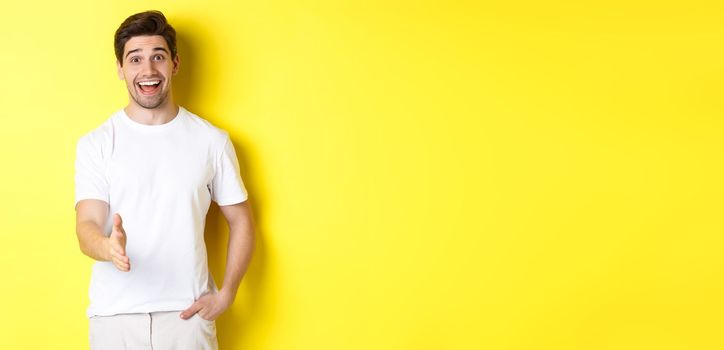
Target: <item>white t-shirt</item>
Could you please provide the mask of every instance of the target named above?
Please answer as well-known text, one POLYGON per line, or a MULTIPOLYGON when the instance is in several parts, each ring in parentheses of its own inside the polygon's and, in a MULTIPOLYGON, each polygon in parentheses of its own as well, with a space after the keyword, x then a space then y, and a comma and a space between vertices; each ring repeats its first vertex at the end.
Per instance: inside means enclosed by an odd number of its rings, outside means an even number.
POLYGON ((83 199, 100 199, 110 204, 110 210, 104 229, 106 235, 110 235, 113 213, 120 213, 127 238, 126 253, 130 260, 130 272, 121 272, 110 262, 95 261, 89 289, 90 304, 86 316, 126 313, 184 310, 204 293, 218 290, 208 270, 206 246, 204 240, 205 219, 211 200, 221 206, 239 203, 247 200, 247 192, 239 173, 239 166, 234 149, 227 132, 180 107, 178 116, 163 125, 147 125, 132 121, 122 108, 97 128, 81 137, 77 144, 75 183, 75 203, 83 199))

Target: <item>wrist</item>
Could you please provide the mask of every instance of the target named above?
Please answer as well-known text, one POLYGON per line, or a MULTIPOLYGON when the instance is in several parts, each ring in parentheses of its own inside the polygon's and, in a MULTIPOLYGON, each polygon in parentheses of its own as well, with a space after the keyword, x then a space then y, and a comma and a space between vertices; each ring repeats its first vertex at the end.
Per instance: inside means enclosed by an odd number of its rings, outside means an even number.
POLYGON ((100 248, 101 250, 100 254, 99 254, 103 261, 112 261, 111 250, 110 237, 102 237, 100 244, 100 248))
POLYGON ((236 293, 232 291, 228 288, 222 287, 219 291, 219 293, 220 297, 226 301, 227 301, 228 305, 232 304, 235 298, 236 293))

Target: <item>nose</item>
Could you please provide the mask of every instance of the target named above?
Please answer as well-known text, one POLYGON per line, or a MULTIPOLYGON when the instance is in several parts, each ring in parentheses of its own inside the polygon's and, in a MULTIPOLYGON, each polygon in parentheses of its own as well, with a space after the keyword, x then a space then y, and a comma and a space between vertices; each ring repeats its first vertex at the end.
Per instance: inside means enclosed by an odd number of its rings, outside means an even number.
POLYGON ((153 60, 145 60, 142 64, 141 75, 144 76, 148 76, 153 75, 156 71, 153 60))

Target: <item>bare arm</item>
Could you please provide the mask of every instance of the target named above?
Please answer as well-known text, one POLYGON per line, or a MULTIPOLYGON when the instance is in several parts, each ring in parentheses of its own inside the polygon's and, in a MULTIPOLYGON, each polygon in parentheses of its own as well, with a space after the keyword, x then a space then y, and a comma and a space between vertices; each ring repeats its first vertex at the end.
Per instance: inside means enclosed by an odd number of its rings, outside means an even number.
POLYGON ((125 252, 126 240, 125 232, 122 227, 121 217, 117 214, 114 215, 114 223, 111 235, 109 236, 104 235, 102 228, 108 215, 109 208, 107 203, 103 201, 94 199, 86 199, 78 202, 76 209, 76 233, 78 238, 81 251, 86 255, 98 261, 111 261, 119 270, 124 271, 130 270, 130 262, 125 252))
POLYGON ((108 204, 104 201, 92 199, 80 200, 76 207, 76 232, 79 242, 81 251, 86 255, 98 261, 110 261, 111 258, 109 252, 107 238, 103 233, 102 229, 108 214, 108 204))
POLYGON ((242 278, 246 272, 250 262, 255 242, 253 217, 248 200, 238 204, 223 206, 219 206, 229 225, 229 235, 226 264, 224 277, 220 294, 227 296, 230 304, 235 298, 235 297, 242 278))
POLYGON ((214 320, 232 304, 236 296, 237 290, 250 262, 255 240, 254 235, 254 226, 252 214, 248 201, 232 205, 219 206, 229 225, 229 237, 226 266, 222 287, 218 293, 209 293, 202 296, 179 315, 184 320, 191 318, 194 314, 199 313, 202 318, 209 320, 214 320))

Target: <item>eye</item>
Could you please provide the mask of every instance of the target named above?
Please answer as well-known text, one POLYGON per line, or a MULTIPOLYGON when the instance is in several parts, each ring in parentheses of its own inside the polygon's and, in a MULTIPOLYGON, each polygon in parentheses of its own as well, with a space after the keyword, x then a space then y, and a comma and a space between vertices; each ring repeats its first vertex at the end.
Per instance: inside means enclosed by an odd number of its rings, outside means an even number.
POLYGON ((130 60, 130 62, 135 63, 139 62, 141 60, 137 57, 132 57, 130 60))
POLYGON ((159 61, 164 59, 164 56, 159 54, 160 55, 155 55, 154 57, 154 61, 155 60, 159 61))

